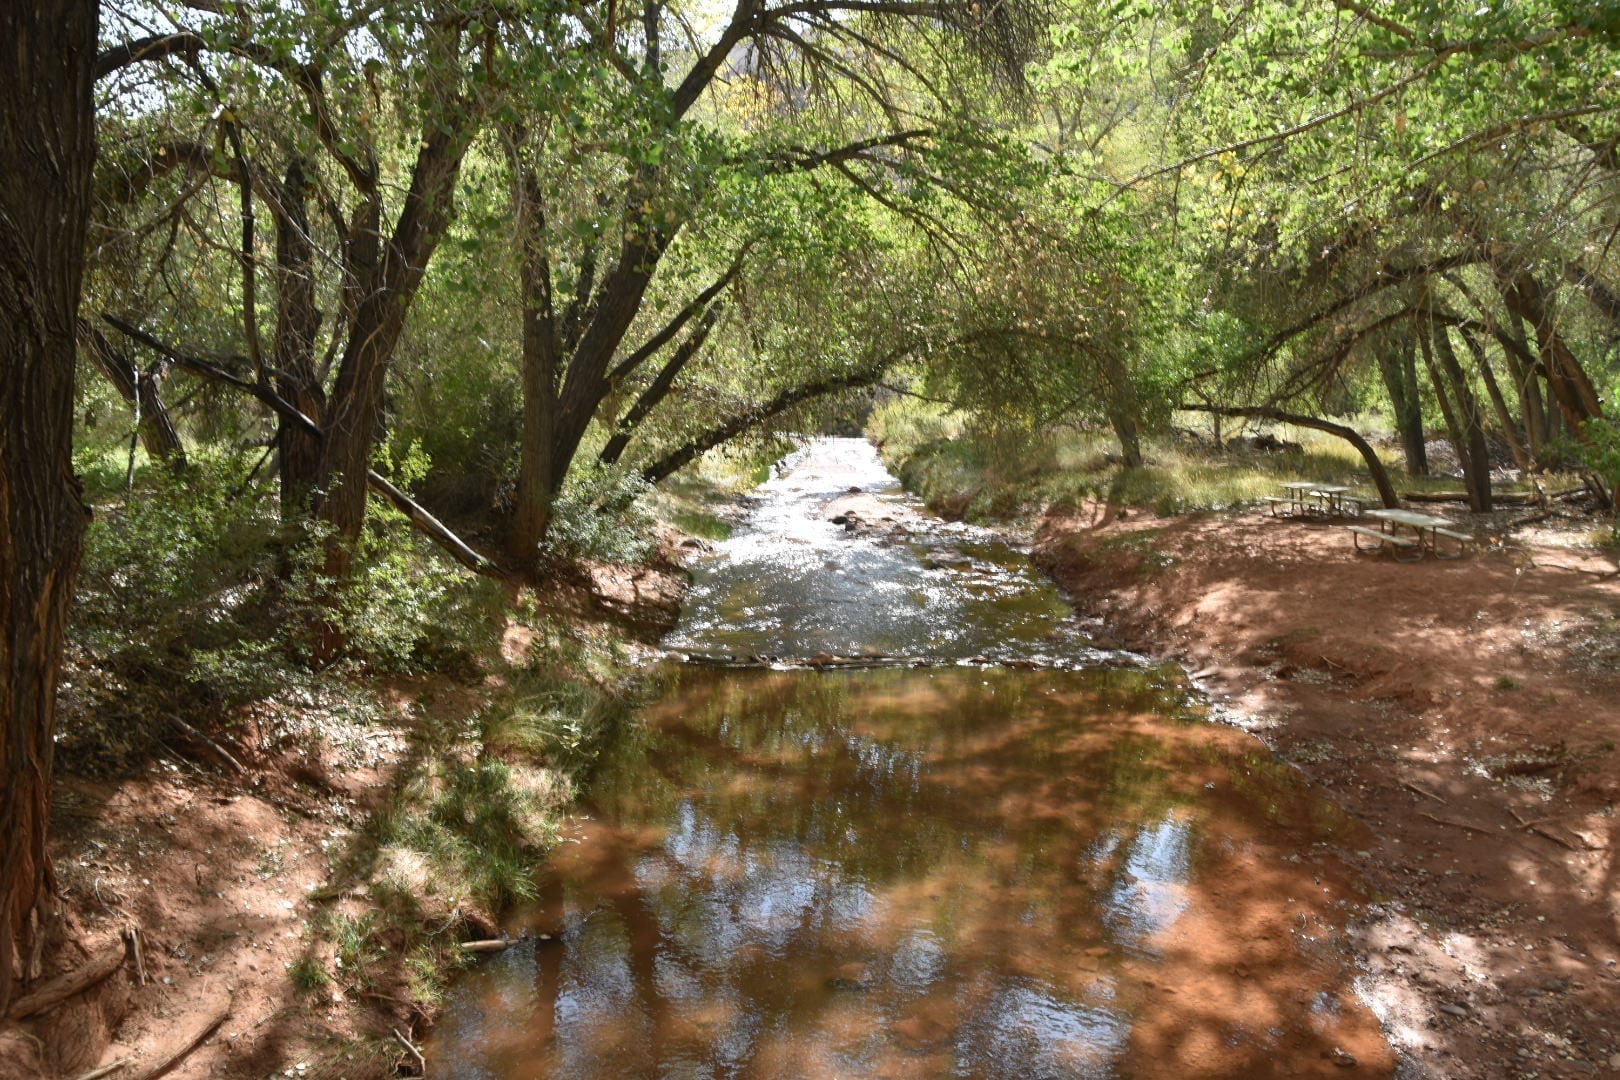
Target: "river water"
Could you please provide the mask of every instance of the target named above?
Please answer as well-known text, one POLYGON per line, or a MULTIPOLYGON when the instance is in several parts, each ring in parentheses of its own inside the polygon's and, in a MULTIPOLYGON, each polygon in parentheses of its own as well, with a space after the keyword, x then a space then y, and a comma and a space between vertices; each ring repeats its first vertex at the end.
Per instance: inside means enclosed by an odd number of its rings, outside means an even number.
POLYGON ((695 566, 696 586, 670 647, 704 657, 754 657, 752 668, 670 664, 661 697, 603 759, 580 816, 539 882, 539 900, 509 919, 524 940, 458 982, 427 1051, 433 1077, 1276 1077, 1391 1074, 1393 1064, 1374 1017, 1358 1002, 1343 927, 1360 896, 1333 850, 1366 844, 1365 830, 1247 735, 1214 723, 1178 668, 1157 668, 1089 648, 1082 625, 1023 558, 981 531, 921 517, 863 441, 817 440, 782 464, 747 525, 695 566), (868 668, 806 671, 792 660, 882 656, 868 668), (849 531, 827 519, 847 507, 872 526, 849 531))

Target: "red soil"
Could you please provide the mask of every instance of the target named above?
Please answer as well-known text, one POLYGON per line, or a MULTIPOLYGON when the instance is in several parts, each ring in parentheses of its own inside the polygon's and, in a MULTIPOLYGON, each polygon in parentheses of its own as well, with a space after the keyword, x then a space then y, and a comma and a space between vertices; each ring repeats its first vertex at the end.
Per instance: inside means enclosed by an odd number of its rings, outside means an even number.
POLYGON ((1551 532, 1459 561, 1405 564, 1353 553, 1350 534, 1337 527, 1250 514, 1119 521, 1093 507, 1044 521, 1035 556, 1083 610, 1099 615, 1121 644, 1181 660, 1238 724, 1253 730, 1371 826, 1377 839, 1367 850, 1344 853, 1378 899, 1361 918, 1356 937, 1367 968, 1363 994, 1408 1060, 1405 1075, 1456 1078, 1620 1076, 1620 832, 1615 815, 1620 778, 1620 572, 1613 561, 1551 532))

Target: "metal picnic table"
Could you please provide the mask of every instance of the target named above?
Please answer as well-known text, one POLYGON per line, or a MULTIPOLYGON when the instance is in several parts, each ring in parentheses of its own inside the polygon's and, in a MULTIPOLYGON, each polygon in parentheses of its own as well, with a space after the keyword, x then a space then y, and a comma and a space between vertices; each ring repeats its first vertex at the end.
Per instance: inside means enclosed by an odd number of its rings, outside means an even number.
POLYGON ((1329 485, 1306 481, 1296 481, 1280 484, 1286 495, 1268 499, 1275 517, 1278 505, 1286 505, 1289 509, 1289 516, 1303 516, 1314 513, 1326 516, 1343 516, 1347 507, 1352 504, 1359 510, 1363 501, 1346 495, 1351 489, 1347 486, 1329 485))
POLYGON ((1474 537, 1456 530, 1456 523, 1444 517, 1403 509, 1382 508, 1363 511, 1363 516, 1376 520, 1379 524, 1378 530, 1357 526, 1349 526, 1356 549, 1377 551, 1389 546, 1399 561, 1419 561, 1426 550, 1441 559, 1460 559, 1464 545, 1474 542, 1474 537), (1441 554, 1438 539, 1443 536, 1457 541, 1459 551, 1454 555, 1441 554), (1376 548, 1363 549, 1360 541, 1363 536, 1378 541, 1376 548), (1411 528, 1416 536, 1407 537, 1400 534, 1400 527, 1411 528), (1415 552, 1413 558, 1401 559, 1400 551, 1409 549, 1415 552))

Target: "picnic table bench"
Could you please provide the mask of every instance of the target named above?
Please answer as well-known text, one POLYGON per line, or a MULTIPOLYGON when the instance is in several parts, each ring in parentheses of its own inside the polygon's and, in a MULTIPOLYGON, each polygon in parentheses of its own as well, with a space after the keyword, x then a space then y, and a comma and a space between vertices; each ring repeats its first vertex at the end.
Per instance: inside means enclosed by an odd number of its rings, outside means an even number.
POLYGON ((1450 519, 1408 510, 1382 508, 1365 511, 1363 516, 1376 520, 1380 527, 1348 526, 1356 550, 1374 552, 1390 548, 1398 561, 1416 561, 1421 559, 1426 551, 1438 559, 1460 559, 1468 546, 1477 542, 1473 535, 1458 530, 1450 519), (1457 550, 1452 554, 1443 554, 1439 541, 1440 536, 1455 541, 1457 550), (1415 558, 1403 560, 1399 552, 1415 549, 1415 558), (1363 547, 1363 537, 1378 541, 1374 547, 1363 547), (1413 536, 1402 535, 1397 530, 1403 526, 1413 530, 1413 536))

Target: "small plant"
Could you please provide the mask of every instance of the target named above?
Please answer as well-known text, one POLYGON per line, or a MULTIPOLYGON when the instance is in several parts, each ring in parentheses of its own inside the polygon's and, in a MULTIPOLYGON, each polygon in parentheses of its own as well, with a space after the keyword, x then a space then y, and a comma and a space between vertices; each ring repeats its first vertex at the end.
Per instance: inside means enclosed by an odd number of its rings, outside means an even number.
POLYGON ((1496 689, 1502 691, 1509 691, 1519 689, 1521 685, 1520 681, 1512 676, 1503 675, 1498 677, 1494 684, 1496 689))
POLYGON ((308 993, 314 993, 333 983, 333 978, 313 952, 307 952, 292 963, 288 970, 294 984, 299 990, 308 993))

